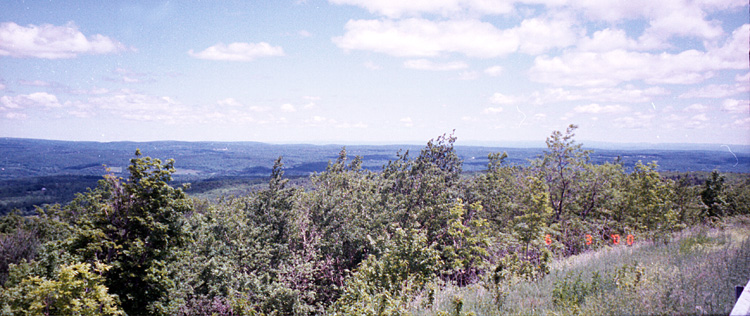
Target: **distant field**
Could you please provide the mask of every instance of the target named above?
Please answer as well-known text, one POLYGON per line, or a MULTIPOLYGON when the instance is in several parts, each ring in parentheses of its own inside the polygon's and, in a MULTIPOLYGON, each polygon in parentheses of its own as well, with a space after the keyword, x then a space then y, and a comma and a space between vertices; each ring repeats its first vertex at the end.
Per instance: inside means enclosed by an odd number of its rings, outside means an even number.
MULTIPOLYGON (((282 155, 286 177, 305 177, 316 172, 324 171, 329 162, 335 160, 344 145, 315 145, 297 144, 279 145, 251 142, 114 142, 110 143, 57 141, 7 138, 0 138, 0 215, 16 208, 28 213, 33 211, 33 206, 48 203, 63 203, 71 200, 75 194, 95 185, 97 180, 108 171, 126 177, 128 163, 137 148, 146 156, 163 159, 176 159, 175 180, 180 183, 190 182, 194 186, 187 192, 198 197, 209 197, 246 193, 270 174, 275 159, 282 155)), ((690 171, 708 172, 714 170, 729 173, 750 173, 750 152, 741 147, 732 153, 720 145, 690 147, 666 146, 662 149, 632 146, 627 149, 613 149, 612 145, 597 144, 608 149, 592 149, 591 161, 597 163, 620 161, 628 170, 639 161, 648 162, 657 161, 661 171, 677 174, 690 171)), ((523 165, 542 154, 544 148, 513 148, 470 146, 456 146, 456 151, 463 160, 463 171, 468 173, 484 171, 488 162, 487 154, 497 152, 508 152, 507 163, 523 165)), ((356 145, 345 146, 348 156, 362 156, 364 168, 377 171, 390 161, 396 159, 399 152, 417 156, 423 145, 356 145)))

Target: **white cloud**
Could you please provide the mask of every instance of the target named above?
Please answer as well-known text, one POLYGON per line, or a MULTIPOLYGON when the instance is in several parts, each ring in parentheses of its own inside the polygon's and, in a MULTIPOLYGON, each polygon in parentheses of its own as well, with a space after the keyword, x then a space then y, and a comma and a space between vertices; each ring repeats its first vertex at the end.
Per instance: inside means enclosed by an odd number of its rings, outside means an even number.
POLYGON ((576 106, 573 110, 577 113, 600 114, 604 114, 621 113, 628 112, 630 109, 627 107, 619 105, 612 105, 602 106, 593 102, 592 104, 586 105, 576 106))
POLYGON ((309 126, 327 126, 336 125, 337 123, 338 122, 334 119, 327 118, 322 116, 319 116, 315 115, 317 116, 313 116, 305 121, 309 126))
POLYGON ((630 116, 620 117, 614 120, 615 126, 622 128, 631 129, 643 129, 651 127, 652 120, 654 116, 648 114, 644 114, 640 112, 637 112, 630 116))
POLYGON ((572 19, 565 18, 543 19, 533 18, 522 21, 519 27, 509 30, 515 33, 520 42, 519 51, 525 53, 534 55, 543 53, 552 48, 563 48, 573 45, 583 33, 574 29, 573 25, 574 23, 572 19))
POLYGON ((313 34, 306 30, 300 30, 299 32, 298 30, 298 35, 302 37, 311 37, 312 35, 313 34))
POLYGON ((684 126, 690 128, 699 128, 704 127, 704 123, 709 121, 709 120, 705 113, 701 113, 693 116, 686 122, 685 122, 684 126))
POLYGON ((19 84, 26 86, 46 87, 51 86, 51 83, 45 81, 39 80, 27 81, 29 80, 19 80, 19 84))
POLYGON ((490 102, 496 104, 506 105, 511 104, 518 103, 521 99, 517 97, 512 96, 508 96, 500 93, 494 93, 490 98, 490 102))
POLYGON ((471 57, 488 58, 502 56, 517 50, 519 42, 516 32, 497 29, 494 25, 476 20, 466 20, 434 21, 416 18, 395 21, 391 20, 349 20, 345 26, 345 35, 331 39, 339 47, 347 51, 354 50, 365 50, 382 53, 394 56, 405 57, 411 56, 422 57, 437 56, 446 53, 459 53, 471 57))
POLYGON ((650 84, 695 84, 714 76, 714 71, 730 69, 747 69, 747 58, 743 57, 750 48, 747 39, 750 35, 750 25, 746 24, 735 31, 722 47, 714 47, 705 52, 690 50, 675 54, 664 53, 656 54, 626 51, 621 49, 601 53, 574 51, 567 51, 560 56, 538 56, 529 72, 533 81, 558 85, 579 86, 613 86, 623 82, 641 80, 650 84))
POLYGON ((87 37, 79 31, 77 26, 71 22, 63 26, 55 26, 51 24, 20 26, 12 22, 0 23, 0 56, 23 57, 29 57, 51 59, 72 58, 82 54, 101 54, 114 53, 126 50, 124 45, 103 35, 97 34, 87 37))
POLYGON ((576 47, 579 51, 590 52, 606 52, 619 49, 630 50, 646 50, 656 48, 662 44, 660 43, 637 41, 628 37, 625 31, 621 29, 617 29, 605 28, 606 29, 595 31, 591 37, 584 37, 579 40, 576 47))
POLYGON ((368 127, 368 125, 362 122, 353 123, 345 122, 344 123, 340 123, 335 125, 336 128, 349 129, 355 128, 360 129, 364 129, 368 127))
POLYGON ((504 110, 503 109, 502 107, 488 107, 484 109, 483 113, 490 114, 500 113, 504 110))
POLYGON ((750 114, 750 101, 746 100, 726 99, 722 104, 721 109, 727 112, 741 114, 750 114))
POLYGON ((228 98, 221 100, 217 101, 217 104, 221 106, 234 107, 241 107, 244 105, 241 103, 233 98, 228 98))
POLYGON ((405 68, 421 70, 440 71, 447 71, 464 69, 468 67, 467 63, 460 62, 435 63, 429 60, 423 59, 416 60, 408 60, 403 63, 405 68))
POLYGON ((423 13, 439 14, 446 17, 469 14, 503 14, 512 12, 513 8, 513 2, 504 0, 412 0, 408 1, 398 0, 380 0, 376 1, 362 0, 328 0, 332 3, 342 5, 342 4, 359 6, 365 8, 370 12, 393 18, 405 16, 417 16, 423 13))
POLYGON ((739 83, 731 85, 727 84, 712 84, 688 91, 684 93, 679 96, 681 98, 724 98, 741 93, 745 93, 750 91, 750 87, 745 83, 739 83))
POLYGON ((746 83, 748 83, 749 80, 750 82, 750 72, 745 73, 747 74, 741 75, 736 75, 734 80, 746 83))
POLYGON ((27 115, 23 113, 13 112, 9 112, 4 114, 4 117, 8 119, 23 119, 27 118, 27 115))
POLYGON ((663 8, 663 12, 658 12, 658 15, 652 18, 649 26, 641 37, 641 41, 646 42, 652 42, 667 41, 671 36, 694 37, 704 39, 714 39, 722 35, 723 31, 718 21, 705 21, 705 13, 701 8, 681 3, 667 8, 663 8))
POLYGON ((495 77, 499 76, 503 71, 503 67, 501 66, 493 66, 486 68, 484 71, 484 73, 490 76, 495 77))
POLYGON ((474 19, 461 19, 442 21, 436 21, 420 18, 411 18, 400 20, 350 20, 345 24, 345 35, 331 39, 335 44, 346 51, 355 50, 366 50, 401 57, 430 57, 450 53, 458 53, 470 57, 487 58, 500 57, 517 51, 530 54, 539 54, 554 48, 562 48, 574 45, 584 30, 577 30, 573 19, 561 15, 553 18, 535 18, 523 20, 517 28, 499 29, 492 24, 474 19))
POLYGON ((71 94, 78 95, 100 95, 105 94, 110 92, 110 90, 105 88, 91 87, 93 88, 87 89, 76 89, 68 90, 67 92, 71 94))
POLYGON ((479 78, 479 73, 476 71, 465 71, 460 73, 458 79, 461 80, 475 80, 479 78))
POLYGON ((738 119, 732 122, 732 126, 738 128, 750 128, 750 117, 746 117, 748 118, 738 119))
POLYGON ((404 117, 406 118, 401 118, 400 121, 405 127, 413 127, 414 124, 412 119, 409 117, 404 117))
POLYGON ((227 45, 221 43, 211 46, 200 52, 195 52, 191 49, 188 53, 190 56, 201 59, 227 61, 251 61, 259 57, 280 56, 284 55, 283 49, 279 46, 272 46, 266 42, 254 43, 246 43, 237 42, 227 45))
POLYGON ((605 88, 595 88, 577 89, 569 90, 561 88, 552 88, 546 89, 541 93, 535 93, 530 96, 535 104, 541 104, 549 102, 562 101, 578 101, 585 100, 597 102, 626 102, 630 103, 641 102, 648 102, 654 97, 664 95, 668 95, 669 91, 663 88, 656 86, 645 88, 646 89, 637 88, 631 85, 626 85, 625 87, 605 88))
POLYGON ((296 109, 294 105, 287 103, 282 105, 281 104, 280 108, 282 112, 290 113, 292 112, 296 112, 296 109))
POLYGON ((368 61, 363 64, 365 67, 366 68, 372 70, 379 70, 383 68, 379 65, 378 65, 371 61, 368 61))
POLYGON ((708 107, 704 105, 696 103, 697 104, 693 104, 685 108, 684 111, 689 112, 704 112, 708 110, 708 107))
POLYGON ((21 109, 34 107, 55 108, 63 107, 62 105, 58 100, 56 96, 45 92, 38 92, 30 94, 13 96, 6 96, 0 97, 0 102, 6 109, 21 109))
POLYGON ((251 106, 248 108, 250 111, 257 112, 266 112, 270 110, 268 107, 256 106, 251 106))

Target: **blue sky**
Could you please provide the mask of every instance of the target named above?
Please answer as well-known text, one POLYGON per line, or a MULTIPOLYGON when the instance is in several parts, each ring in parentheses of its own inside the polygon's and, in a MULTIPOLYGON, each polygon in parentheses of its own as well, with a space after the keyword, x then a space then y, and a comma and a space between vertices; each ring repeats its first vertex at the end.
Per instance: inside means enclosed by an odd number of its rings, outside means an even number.
POLYGON ((554 130, 563 130, 570 123, 579 125, 578 140, 613 142, 750 144, 750 73, 748 63, 750 28, 747 2, 735 0, 585 0, 343 0, 307 1, 5 1, 0 12, 0 137, 13 137, 100 141, 134 140, 242 141, 326 143, 421 142, 455 129, 460 143, 489 143, 499 145, 513 141, 542 141, 554 130))

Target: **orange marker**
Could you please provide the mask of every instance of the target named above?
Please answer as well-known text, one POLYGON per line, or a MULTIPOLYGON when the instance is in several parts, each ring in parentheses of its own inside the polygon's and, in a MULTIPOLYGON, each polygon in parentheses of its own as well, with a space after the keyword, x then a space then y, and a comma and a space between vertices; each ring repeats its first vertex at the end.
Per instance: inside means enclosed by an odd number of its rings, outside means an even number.
POLYGON ((592 236, 590 234, 586 234, 586 243, 587 245, 591 245, 592 243, 592 236))
POLYGON ((620 241, 620 235, 618 234, 613 234, 612 236, 611 234, 612 241, 613 239, 613 244, 618 245, 620 241))
POLYGON ((545 237, 545 241, 547 245, 551 245, 552 242, 549 234, 548 233, 545 237))
POLYGON ((626 241, 628 246, 631 246, 634 242, 634 236, 631 234, 630 233, 627 237, 626 241))

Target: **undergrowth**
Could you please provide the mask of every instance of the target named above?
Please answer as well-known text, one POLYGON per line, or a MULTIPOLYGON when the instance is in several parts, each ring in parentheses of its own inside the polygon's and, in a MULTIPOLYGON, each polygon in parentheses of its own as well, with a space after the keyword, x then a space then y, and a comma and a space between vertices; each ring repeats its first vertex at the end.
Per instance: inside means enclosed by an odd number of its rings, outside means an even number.
POLYGON ((498 286, 488 286, 490 279, 468 287, 447 286, 432 295, 434 303, 428 306, 413 303, 412 314, 417 315, 652 315, 696 315, 729 314, 735 302, 734 285, 744 285, 750 277, 750 217, 737 217, 714 226, 697 226, 678 233, 668 244, 643 242, 629 246, 623 245, 606 248, 555 261, 548 276, 538 281, 511 279, 498 286))

